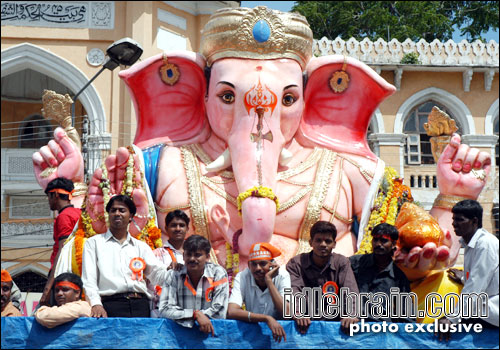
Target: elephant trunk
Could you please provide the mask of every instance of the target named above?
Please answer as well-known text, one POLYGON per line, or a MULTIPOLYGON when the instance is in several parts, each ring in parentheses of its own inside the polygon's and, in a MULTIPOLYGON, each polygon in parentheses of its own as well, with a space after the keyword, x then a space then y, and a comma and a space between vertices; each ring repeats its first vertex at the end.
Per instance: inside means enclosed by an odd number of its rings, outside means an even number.
MULTIPOLYGON (((254 243, 261 242, 269 242, 273 235, 277 208, 276 203, 271 196, 265 197, 257 197, 255 192, 251 194, 250 189, 260 186, 271 189, 276 194, 277 171, 281 153, 284 145, 284 138, 280 130, 279 117, 271 118, 270 114, 265 116, 264 110, 258 108, 256 112, 257 116, 253 117, 248 115, 237 119, 233 126, 228 142, 233 170, 239 193, 247 193, 241 205, 242 226, 243 232, 238 240, 240 253, 246 256, 254 243)), ((264 191, 269 195, 270 191, 264 191)))

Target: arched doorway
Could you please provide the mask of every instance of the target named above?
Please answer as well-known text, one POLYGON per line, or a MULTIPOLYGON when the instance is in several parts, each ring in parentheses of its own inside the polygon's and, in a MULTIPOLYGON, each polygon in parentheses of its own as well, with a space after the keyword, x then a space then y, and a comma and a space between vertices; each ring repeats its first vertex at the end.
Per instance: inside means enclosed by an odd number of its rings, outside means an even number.
MULTIPOLYGON (((31 69, 41 73, 57 81, 68 88, 70 91, 77 92, 88 82, 89 78, 78 68, 70 62, 38 46, 28 43, 19 44, 2 51, 1 60, 1 78, 25 69, 31 69)), ((106 120, 104 106, 95 88, 91 85, 78 97, 87 113, 90 123, 90 134, 104 136, 106 128, 106 120)))

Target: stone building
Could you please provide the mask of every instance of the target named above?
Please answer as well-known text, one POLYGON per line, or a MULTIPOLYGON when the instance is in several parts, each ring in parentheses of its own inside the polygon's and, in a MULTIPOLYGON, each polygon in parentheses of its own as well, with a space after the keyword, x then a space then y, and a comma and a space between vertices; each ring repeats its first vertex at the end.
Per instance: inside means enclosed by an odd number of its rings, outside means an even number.
MULTIPOLYGON (((238 1, 144 1, 140 2, 104 1, 55 2, 51 1, 2 1, 1 62, 2 91, 1 204, 2 248, 2 268, 7 268, 19 284, 41 278, 34 291, 42 288, 47 271, 52 242, 52 215, 45 196, 34 179, 31 154, 51 138, 54 123, 43 119, 40 111, 43 88, 74 96, 101 68, 107 47, 120 38, 131 37, 143 47, 142 59, 169 50, 199 50, 200 32, 212 13, 219 8, 240 6, 238 1)), ((491 153, 494 165, 487 186, 480 199, 485 208, 484 226, 491 231, 495 229, 492 211, 494 204, 498 214, 498 133, 499 55, 497 42, 427 42, 368 40, 361 41, 324 38, 314 43, 314 55, 338 54, 356 57, 370 66, 389 82, 397 86, 397 92, 383 103, 375 113, 370 128, 369 140, 374 151, 389 165, 393 166, 411 187, 415 198, 428 209, 437 194, 434 162, 430 153, 429 139, 422 127, 432 106, 437 105, 456 121, 464 142, 491 153), (402 57, 412 52, 419 53, 420 64, 401 64, 402 57)), ((91 171, 99 165, 105 155, 133 141, 136 123, 132 102, 125 86, 118 77, 119 68, 112 71, 105 70, 78 98, 74 123, 80 134, 86 130, 87 163, 91 171)))

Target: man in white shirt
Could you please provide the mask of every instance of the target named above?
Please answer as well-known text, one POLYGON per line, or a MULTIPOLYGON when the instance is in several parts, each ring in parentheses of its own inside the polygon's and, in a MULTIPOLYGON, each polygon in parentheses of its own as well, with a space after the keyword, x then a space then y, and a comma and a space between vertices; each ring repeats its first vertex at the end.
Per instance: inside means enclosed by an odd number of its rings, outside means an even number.
MULTIPOLYGON (((463 295, 471 293, 486 293, 488 296, 488 317, 479 319, 477 318, 461 319, 461 323, 479 323, 488 328, 499 327, 499 242, 498 238, 482 228, 482 220, 483 210, 480 204, 474 200, 463 200, 455 205, 452 210, 453 216, 453 225, 456 235, 460 237, 460 241, 465 248, 464 255, 464 271, 453 269, 448 270, 449 277, 456 282, 464 285, 461 294, 463 295)), ((442 317, 439 321, 441 327, 459 322, 459 318, 446 318, 442 317)), ((450 333, 441 329, 440 339, 450 340, 450 333)), ((477 311, 475 299, 471 299, 474 300, 472 307, 472 312, 477 311)), ((464 305, 459 309, 463 310, 468 307, 464 305)))
POLYGON ((147 288, 145 278, 147 278, 154 284, 162 285, 166 278, 167 268, 154 255, 151 249, 147 244, 132 237, 128 231, 128 226, 136 212, 136 208, 131 198, 124 195, 118 195, 111 198, 105 209, 109 214, 109 229, 106 233, 96 235, 88 239, 84 247, 82 265, 82 278, 86 295, 92 307, 92 317, 150 317, 150 306, 149 301, 151 295, 147 288))
POLYGON ((274 258, 282 254, 280 251, 269 243, 255 243, 250 250, 248 264, 249 268, 237 274, 235 278, 229 301, 228 308, 227 318, 250 322, 266 322, 268 326, 271 330, 275 341, 280 342, 283 338, 286 342, 286 335, 284 329, 275 319, 283 319, 283 297, 285 288, 291 288, 290 276, 286 269, 282 269, 274 262, 274 258), (242 310, 243 303, 245 304, 246 310, 242 310))

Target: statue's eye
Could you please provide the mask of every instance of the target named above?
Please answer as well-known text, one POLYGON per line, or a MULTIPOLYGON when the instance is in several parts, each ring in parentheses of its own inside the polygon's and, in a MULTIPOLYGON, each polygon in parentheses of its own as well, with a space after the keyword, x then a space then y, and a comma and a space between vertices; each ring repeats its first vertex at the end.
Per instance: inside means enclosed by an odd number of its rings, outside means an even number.
POLYGON ((292 94, 288 93, 283 97, 282 104, 285 106, 290 106, 297 101, 297 98, 292 94))
POLYGON ((229 91, 226 91, 218 95, 224 103, 229 104, 233 103, 235 99, 234 93, 229 91))

